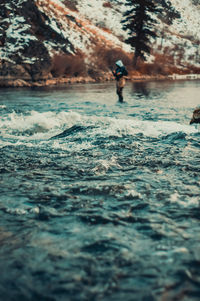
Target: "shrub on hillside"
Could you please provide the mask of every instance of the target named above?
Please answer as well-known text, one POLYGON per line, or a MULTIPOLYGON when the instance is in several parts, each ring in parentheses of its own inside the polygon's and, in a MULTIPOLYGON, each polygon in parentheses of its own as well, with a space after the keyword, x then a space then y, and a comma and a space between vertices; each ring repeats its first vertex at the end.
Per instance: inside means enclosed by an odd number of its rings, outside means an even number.
POLYGON ((77 0, 64 0, 63 2, 66 6, 68 8, 71 10, 76 11, 78 11, 77 6, 78 3, 77 0))
POLYGON ((108 8, 112 8, 112 6, 110 2, 104 2, 103 5, 103 7, 108 8))
POLYGON ((165 75, 169 74, 169 66, 173 66, 174 68, 174 59, 172 55, 166 52, 165 55, 161 54, 153 53, 152 54, 154 57, 155 58, 153 63, 149 63, 139 59, 137 63, 137 71, 141 74, 152 76, 159 75, 165 75))
POLYGON ((188 71, 187 73, 189 73, 200 74, 200 68, 196 66, 192 65, 188 65, 186 66, 188 71))
POLYGON ((146 63, 142 62, 138 64, 138 68, 137 69, 141 74, 153 76, 158 75, 166 75, 168 74, 168 70, 167 70, 166 66, 161 63, 156 62, 152 63, 146 63))
POLYGON ((122 60, 125 66, 129 69, 133 68, 132 67, 132 60, 131 55, 126 53, 121 49, 119 48, 109 49, 102 47, 96 46, 96 48, 94 50, 94 54, 96 58, 96 68, 103 71, 108 71, 111 67, 115 68, 115 62, 120 59, 121 60, 122 60))
POLYGON ((70 76, 71 77, 83 76, 86 75, 86 68, 84 60, 84 58, 81 54, 77 55, 62 54, 55 54, 52 60, 52 65, 51 72, 54 77, 70 76))

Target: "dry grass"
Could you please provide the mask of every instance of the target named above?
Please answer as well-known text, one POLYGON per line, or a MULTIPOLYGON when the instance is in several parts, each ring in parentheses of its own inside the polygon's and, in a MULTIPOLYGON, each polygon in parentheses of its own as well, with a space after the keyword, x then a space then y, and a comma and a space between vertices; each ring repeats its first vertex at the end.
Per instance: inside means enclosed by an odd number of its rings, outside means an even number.
POLYGON ((111 67, 115 67, 115 62, 120 59, 121 60, 123 61, 124 65, 129 66, 133 65, 132 64, 132 60, 130 54, 125 53, 121 48, 115 48, 113 49, 109 48, 109 49, 102 46, 97 45, 94 49, 94 54, 96 58, 96 68, 104 71, 108 71, 111 67))
POLYGON ((51 72, 54 77, 60 77, 64 76, 71 77, 83 76, 87 74, 83 55, 82 54, 72 55, 65 54, 59 55, 57 54, 53 56, 52 63, 51 72))
POLYGON ((130 76, 141 76, 145 75, 150 76, 165 76, 175 74, 186 74, 191 73, 200 74, 200 68, 190 65, 179 67, 175 66, 174 63, 173 57, 161 55, 155 55, 155 61, 152 63, 146 63, 139 60, 137 70, 133 69, 132 55, 125 53, 120 49, 105 49, 101 47, 96 46, 94 54, 93 59, 89 65, 86 65, 83 54, 72 55, 66 54, 59 55, 57 54, 53 57, 52 62, 51 72, 54 77, 72 77, 89 76, 94 79, 98 79, 103 77, 106 73, 110 72, 110 68, 115 68, 115 62, 120 59, 122 60, 128 71, 130 76))
POLYGON ((77 0, 66 0, 62 3, 65 5, 66 5, 66 7, 73 11, 78 11, 77 7, 76 7, 78 3, 77 0))
POLYGON ((186 66, 188 71, 190 72, 188 73, 199 74, 200 74, 200 68, 192 65, 188 65, 186 66))
POLYGON ((183 55, 180 51, 179 57, 178 55, 175 63, 174 55, 166 52, 165 54, 155 54, 154 52, 155 59, 153 63, 146 63, 142 61, 139 61, 137 71, 141 73, 140 74, 144 75, 148 75, 152 76, 159 75, 165 76, 175 74, 186 74, 191 73, 200 74, 200 68, 187 64, 182 64, 183 55))
POLYGON ((64 54, 59 55, 59 54, 54 55, 52 62, 51 72, 54 77, 70 77, 89 76, 95 79, 102 77, 106 73, 110 72, 110 68, 115 68, 115 62, 120 59, 121 59, 126 67, 127 67, 128 71, 132 71, 132 60, 130 55, 117 48, 115 49, 107 49, 102 47, 96 46, 94 50, 94 55, 91 61, 87 66, 84 59, 84 55, 80 53, 76 55, 64 54))
POLYGON ((110 2, 104 2, 103 5, 103 7, 108 8, 112 8, 112 6, 110 2))

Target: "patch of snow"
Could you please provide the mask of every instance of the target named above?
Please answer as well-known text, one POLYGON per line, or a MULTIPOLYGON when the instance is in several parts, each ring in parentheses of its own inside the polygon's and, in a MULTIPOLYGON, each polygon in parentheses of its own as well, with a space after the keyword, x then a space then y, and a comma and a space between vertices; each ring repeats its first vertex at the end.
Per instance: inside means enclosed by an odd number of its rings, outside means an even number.
POLYGON ((174 31, 179 32, 183 34, 190 34, 197 38, 198 39, 200 39, 200 30, 199 32, 200 24, 200 10, 199 10, 193 5, 192 4, 191 0, 173 0, 173 4, 177 10, 181 13, 181 19, 177 19, 172 26, 174 30, 174 31))
POLYGON ((48 25, 55 31, 59 34, 61 34, 62 33, 60 29, 58 24, 57 24, 55 20, 51 19, 50 19, 44 23, 46 23, 46 25, 48 25))
MULTIPOLYGON (((47 17, 46 24, 56 33, 62 38, 66 40, 66 44, 57 42, 49 41, 42 41, 51 56, 56 53, 65 48, 67 52, 74 54, 73 49, 82 51, 87 57, 92 56, 93 48, 97 44, 107 47, 118 47, 127 52, 131 52, 131 47, 120 40, 119 37, 123 39, 127 38, 127 33, 122 30, 121 21, 124 13, 127 9, 123 1, 117 0, 110 1, 102 0, 78 0, 77 7, 78 11, 72 11, 66 7, 63 0, 34 0, 40 11, 44 13, 47 17)), ((181 62, 189 63, 195 63, 196 66, 200 66, 200 59, 199 61, 200 52, 198 44, 200 40, 200 11, 196 6, 192 5, 192 0, 173 0, 173 5, 181 14, 181 18, 174 21, 174 24, 168 27, 164 27, 163 24, 158 24, 159 36, 164 35, 157 38, 156 43, 161 52, 165 49, 169 49, 169 53, 174 57, 177 64, 182 54, 181 62), (191 39, 187 38, 190 34, 193 38, 191 39)), ((12 2, 3 4, 10 12, 9 17, 0 21, 2 25, 5 21, 8 25, 6 33, 7 38, 4 47, 0 47, 0 58, 10 60, 13 54, 18 53, 33 40, 38 40, 35 36, 30 34, 30 26, 22 16, 17 16, 12 4, 12 2)), ((21 7, 26 0, 17 0, 14 7, 21 7)), ((24 62, 32 63, 37 59, 23 57, 24 62)), ((148 62, 153 62, 153 56, 148 56, 148 62)))
POLYGON ((10 3, 6 3, 5 6, 5 8, 9 9, 7 10, 12 10, 12 7, 10 6, 11 4, 10 3))
MULTIPOLYGON (((88 20, 84 18, 81 12, 76 12, 72 11, 65 7, 61 1, 57 0, 51 1, 51 11, 44 6, 45 0, 40 0, 39 4, 39 9, 44 13, 48 15, 49 19, 48 23, 51 27, 54 30, 66 39, 73 45, 75 49, 79 49, 87 55, 91 52, 91 48, 94 46, 94 42, 92 40, 100 41, 105 43, 108 45, 115 45, 115 47, 120 47, 126 51, 130 50, 130 47, 124 43, 121 42, 114 34, 107 32, 101 28, 99 28, 94 25, 88 20), (74 19, 70 20, 70 15, 74 19), (54 8, 53 3, 56 4, 54 8)), ((95 3, 99 5, 103 3, 101 0, 95 0, 95 3)), ((94 11, 98 12, 98 6, 94 11)))
POLYGON ((31 40, 37 40, 37 38, 36 37, 32 35, 27 33, 27 32, 31 27, 22 16, 14 16, 14 13, 13 13, 9 15, 9 18, 5 18, 3 21, 9 23, 8 27, 6 31, 6 36, 7 38, 3 49, 3 47, 0 48, 0 58, 8 61, 13 62, 9 57, 16 53, 20 54, 20 50, 23 50, 25 46, 29 44, 31 40))
POLYGON ((16 4, 18 6, 16 7, 21 7, 21 4, 27 1, 28 0, 18 0, 16 4))
POLYGON ((97 27, 102 27, 110 29, 116 36, 126 36, 126 34, 122 29, 121 21, 122 19, 122 15, 126 10, 126 6, 122 3, 112 2, 110 3, 111 7, 104 7, 103 4, 107 1, 97 0, 83 0, 78 2, 78 8, 79 12, 89 20, 93 22, 97 27))
MULTIPOLYGON (((16 49, 17 51, 20 47, 20 43, 23 47, 24 44, 28 44, 30 40, 36 40, 38 39, 34 36, 29 34, 28 35, 26 31, 31 27, 29 24, 27 24, 24 18, 24 17, 15 16, 17 17, 9 19, 10 23, 11 22, 6 32, 7 38, 9 39, 13 39, 16 41, 15 44, 15 46, 12 42, 12 47, 13 49, 10 51, 14 51, 14 46, 16 49)), ((11 49, 11 45, 9 48, 11 49)))
POLYGON ((37 57, 33 57, 29 58, 26 57, 21 55, 21 60, 22 58, 23 63, 32 64, 33 64, 39 59, 37 57))
POLYGON ((15 62, 15 61, 9 58, 7 52, 3 49, 0 48, 0 59, 3 60, 7 61, 14 64, 15 62))

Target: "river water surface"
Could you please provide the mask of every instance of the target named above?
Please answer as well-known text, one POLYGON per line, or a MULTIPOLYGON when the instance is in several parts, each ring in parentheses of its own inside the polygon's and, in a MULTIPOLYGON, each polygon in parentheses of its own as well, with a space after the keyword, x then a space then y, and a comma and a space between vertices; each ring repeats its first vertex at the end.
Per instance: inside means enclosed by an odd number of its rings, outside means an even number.
POLYGON ((174 300, 188 301, 199 300, 200 292, 200 152, 200 131, 189 124, 193 109, 200 104, 200 81, 188 81, 170 82, 148 82, 128 83, 124 89, 125 103, 117 103, 114 83, 100 84, 80 84, 61 88, 35 89, 1 89, 0 98, 0 278, 0 300, 5 301, 125 301, 169 301, 174 300))

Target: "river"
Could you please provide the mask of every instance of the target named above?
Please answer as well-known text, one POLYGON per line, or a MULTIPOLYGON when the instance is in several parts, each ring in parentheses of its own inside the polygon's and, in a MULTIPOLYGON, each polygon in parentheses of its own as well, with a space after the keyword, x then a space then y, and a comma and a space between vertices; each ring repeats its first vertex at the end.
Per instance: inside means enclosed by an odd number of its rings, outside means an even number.
POLYGON ((77 84, 70 86, 55 88, 15 89, 1 89, 0 98, 0 269, 0 299, 4 301, 138 301, 192 301, 199 300, 200 292, 200 154, 199 150, 200 130, 189 124, 194 108, 200 104, 200 80, 195 81, 155 81, 127 83, 124 92, 125 103, 117 102, 114 82, 97 84, 77 84))

